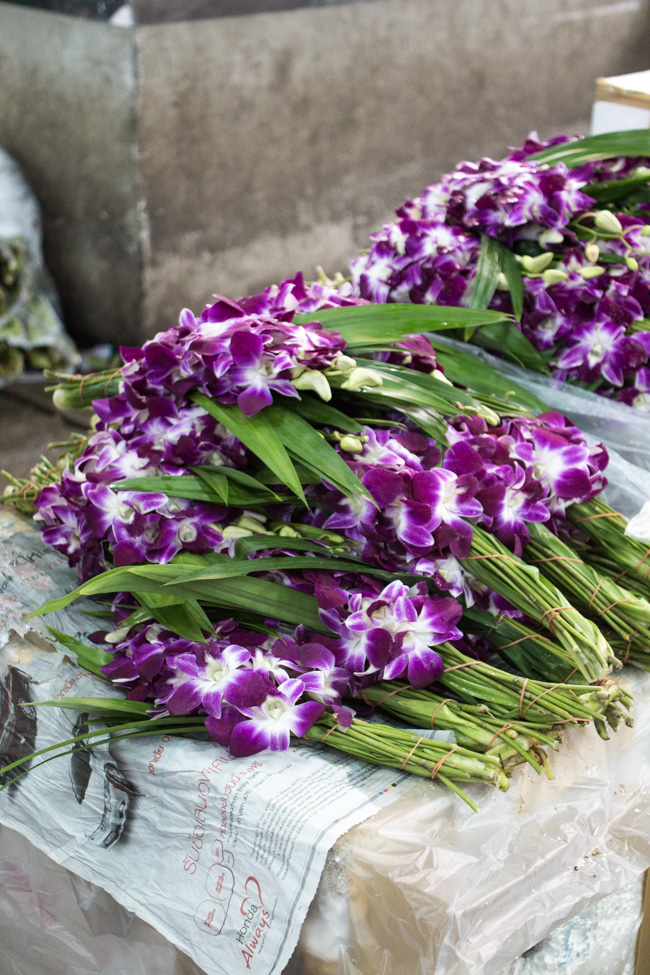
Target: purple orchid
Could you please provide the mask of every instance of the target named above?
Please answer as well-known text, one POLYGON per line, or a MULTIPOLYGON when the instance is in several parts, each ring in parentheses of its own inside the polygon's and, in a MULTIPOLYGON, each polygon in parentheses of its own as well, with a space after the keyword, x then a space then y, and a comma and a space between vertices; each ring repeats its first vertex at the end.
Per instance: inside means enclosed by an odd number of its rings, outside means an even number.
POLYGON ((429 597, 423 584, 409 587, 395 580, 378 593, 359 592, 349 594, 346 605, 320 610, 321 618, 338 637, 335 656, 339 664, 360 679, 379 679, 380 671, 388 680, 407 672, 408 680, 416 686, 424 686, 437 678, 442 671, 442 660, 431 648, 438 644, 460 636, 456 626, 462 612, 460 604, 453 598, 434 599, 429 597))
POLYGON ((261 703, 266 697, 268 682, 262 674, 245 667, 251 656, 248 649, 234 645, 224 647, 196 645, 196 652, 177 654, 170 663, 176 674, 167 681, 168 692, 158 698, 158 705, 164 705, 170 714, 186 714, 201 708, 216 718, 221 716, 223 702, 239 706, 239 701, 244 700, 251 706, 261 703))
MULTIPOLYGON (((240 703, 236 706, 244 719, 233 725, 229 746, 233 755, 242 757, 252 755, 264 750, 281 751, 289 747, 291 734, 301 738, 325 711, 324 706, 316 701, 299 702, 305 690, 302 680, 295 678, 284 682, 278 687, 269 690, 260 701, 254 688, 249 704, 240 703)), ((251 682, 253 671, 244 677, 251 682)))
MULTIPOLYGON (((545 354, 552 374, 563 380, 576 381, 628 404, 637 403, 637 397, 625 391, 634 388, 634 375, 650 362, 650 336, 638 327, 650 313, 650 215, 644 203, 632 214, 613 214, 607 209, 598 214, 594 200, 583 192, 587 183, 623 178, 648 165, 648 160, 623 157, 584 164, 569 171, 564 164, 547 165, 528 158, 540 148, 570 141, 564 137, 541 143, 534 132, 520 148, 513 149, 504 160, 481 159, 478 163, 464 162, 415 199, 404 201, 396 210, 396 219, 371 237, 371 249, 351 262, 352 284, 360 300, 468 306, 477 270, 481 234, 488 234, 513 251, 522 271, 523 305, 519 327, 536 349, 545 354), (607 255, 599 265, 598 254, 607 255)), ((501 277, 489 307, 512 315, 514 310, 507 283, 501 277)), ((400 362, 395 352, 388 361, 400 362)))
POLYGON ((478 485, 477 479, 470 474, 457 475, 449 470, 438 468, 413 475, 413 495, 416 501, 425 504, 431 512, 431 521, 429 527, 434 534, 437 547, 441 551, 448 546, 453 554, 461 559, 469 553, 472 537, 472 530, 468 520, 476 520, 482 515, 482 507, 476 496, 478 485))

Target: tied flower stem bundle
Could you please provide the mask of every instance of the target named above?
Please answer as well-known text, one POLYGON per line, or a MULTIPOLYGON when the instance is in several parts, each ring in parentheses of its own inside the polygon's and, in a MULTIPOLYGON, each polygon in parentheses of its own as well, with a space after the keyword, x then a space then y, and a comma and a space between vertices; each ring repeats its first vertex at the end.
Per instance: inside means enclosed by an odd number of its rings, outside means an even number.
POLYGON ((612 664, 619 664, 598 627, 579 613, 571 604, 568 598, 535 567, 529 566, 515 556, 501 543, 479 527, 475 526, 470 557, 461 561, 475 577, 501 594, 513 605, 547 628, 565 652, 568 670, 577 669, 587 683, 601 679, 610 671, 612 664))
POLYGON ((498 757, 478 753, 460 746, 434 740, 410 731, 379 724, 364 722, 355 718, 348 728, 340 727, 333 715, 325 715, 302 736, 308 741, 323 742, 354 757, 368 762, 401 770, 429 779, 437 779, 461 797, 476 812, 479 807, 455 784, 459 782, 491 783, 504 792, 509 788, 509 780, 498 757))
POLYGON ((524 720, 505 723, 492 715, 486 705, 474 705, 460 702, 424 689, 413 688, 403 682, 396 682, 396 688, 389 681, 370 686, 362 694, 363 699, 378 709, 400 719, 416 728, 428 728, 453 731, 456 740, 460 745, 498 757, 505 768, 524 761, 532 765, 538 773, 542 770, 534 750, 535 746, 547 745, 554 749, 559 746, 560 739, 559 732, 552 728, 545 732, 535 725, 524 720))
POLYGON ((615 729, 621 722, 630 723, 631 719, 626 713, 632 702, 631 696, 612 679, 604 679, 596 685, 581 685, 543 682, 511 673, 470 657, 447 642, 437 649, 446 667, 437 682, 448 688, 464 701, 474 704, 486 703, 492 713, 508 720, 526 719, 544 725, 570 723, 578 724, 594 722, 600 736, 607 739, 606 722, 615 729))
POLYGON ((623 581, 624 585, 646 596, 650 596, 650 546, 624 534, 628 522, 623 516, 597 496, 584 502, 578 503, 567 509, 567 518, 574 527, 589 537, 594 546, 587 549, 584 556, 585 560, 618 580, 623 581))
POLYGON ((548 633, 535 629, 520 619, 502 612, 496 616, 490 612, 472 607, 464 610, 465 629, 486 640, 494 650, 514 667, 523 673, 541 680, 550 680, 559 683, 575 683, 581 681, 574 668, 568 672, 565 651, 548 633))
POLYGON ((632 593, 607 576, 601 575, 592 567, 581 560, 572 549, 542 525, 531 525, 531 540, 525 551, 525 560, 531 564, 543 564, 546 574, 564 586, 565 590, 585 614, 596 619, 599 624, 610 627, 614 638, 627 649, 627 661, 632 663, 645 660, 650 665, 650 603, 645 599, 632 593))
MULTIPOLYGON (((482 754, 458 744, 436 741, 409 731, 376 723, 371 724, 355 719, 348 725, 342 727, 334 715, 323 714, 302 736, 294 736, 299 741, 322 743, 366 762, 437 780, 463 799, 476 813, 479 806, 457 786, 457 782, 493 785, 503 791, 509 790, 509 780, 504 771, 502 757, 497 752, 482 754)), ((87 725, 101 724, 99 728, 48 746, 0 768, 0 791, 12 785, 30 770, 62 756, 72 754, 79 743, 90 749, 113 741, 144 737, 156 737, 162 732, 169 735, 202 737, 205 730, 204 720, 199 717, 147 717, 144 706, 133 701, 121 706, 119 700, 100 698, 72 698, 63 702, 51 701, 38 702, 38 706, 56 706, 90 713, 87 725)))

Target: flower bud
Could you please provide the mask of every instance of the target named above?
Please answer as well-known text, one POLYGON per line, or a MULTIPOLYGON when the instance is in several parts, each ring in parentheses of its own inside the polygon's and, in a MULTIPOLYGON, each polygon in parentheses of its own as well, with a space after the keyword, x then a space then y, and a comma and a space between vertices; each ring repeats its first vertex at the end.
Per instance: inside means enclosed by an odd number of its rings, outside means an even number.
POLYGON ((251 536, 255 532, 235 525, 230 525, 225 528, 222 533, 224 538, 231 540, 236 540, 240 538, 251 536))
POLYGON ((548 228, 539 236, 539 245, 545 248, 551 244, 559 244, 563 242, 564 238, 562 232, 554 228, 548 228))
POLYGON ((506 276, 503 272, 499 272, 497 277, 496 288, 498 290, 510 291, 509 283, 506 276))
POLYGON ((309 390, 314 391, 323 401, 328 402, 332 397, 332 393, 327 379, 323 373, 318 370, 308 369, 292 380, 294 387, 299 390, 309 390))
MULTIPOLYGON (((488 425, 496 427, 502 423, 502 420, 498 413, 497 413, 490 408, 483 404, 478 412, 485 420, 488 425)), ((458 404, 461 411, 467 408, 459 404, 458 404)))
POLYGON ((253 531, 264 531, 263 527, 267 520, 267 517, 261 514, 254 512, 248 512, 240 518, 238 522, 238 526, 245 529, 249 529, 253 531))
POLYGON ((597 265, 579 268, 577 271, 586 281, 597 277, 605 273, 605 267, 597 265))
POLYGON ((342 384, 342 388, 351 390, 355 390, 364 387, 371 388, 380 387, 384 384, 381 375, 374 370, 364 367, 356 367, 351 371, 347 380, 342 384))
POLYGON ((111 644, 118 644, 125 641, 131 628, 131 625, 124 625, 104 635, 104 642, 111 644))
POLYGON ((568 280, 570 276, 565 272, 554 268, 550 268, 543 272, 542 276, 548 285, 553 285, 568 280))
POLYGON ((299 532, 293 529, 290 525, 285 525, 276 533, 281 537, 285 537, 296 538, 301 537, 299 532))
POLYGON ((625 259, 625 262, 629 270, 636 272, 639 266, 638 262, 635 258, 630 256, 625 259))
POLYGON ((432 377, 453 387, 453 384, 444 374, 440 369, 436 368, 431 373, 432 377))
POLYGON ((340 443, 341 449, 350 453, 361 453, 364 449, 362 441, 360 438, 349 435, 341 437, 340 443))
POLYGON ((524 269, 530 273, 540 273, 548 267, 552 262, 554 258, 554 254, 551 252, 545 252, 534 257, 527 255, 522 256, 522 260, 521 262, 524 269))
POLYGON ((601 210, 594 213, 594 224, 600 229, 608 233, 615 234, 621 234, 623 229, 619 220, 610 210, 601 210))
POLYGON ((333 362, 332 367, 333 368, 341 372, 348 372, 356 367, 356 360, 346 355, 342 354, 333 362))
POLYGON ((584 253, 586 260, 590 262, 595 264, 599 257, 600 250, 597 244, 593 242, 586 245, 584 253))
POLYGON ((650 236, 650 225, 644 225, 640 232, 640 236, 650 236))

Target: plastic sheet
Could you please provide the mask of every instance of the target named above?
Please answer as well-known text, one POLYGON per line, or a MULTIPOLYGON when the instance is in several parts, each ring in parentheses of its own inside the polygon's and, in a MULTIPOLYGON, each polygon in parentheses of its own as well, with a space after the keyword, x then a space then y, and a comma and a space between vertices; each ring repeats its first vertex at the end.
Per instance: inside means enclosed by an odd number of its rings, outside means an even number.
MULTIPOLYGON (((498 975, 546 975, 554 971, 561 971, 563 975, 601 975, 606 972, 610 975, 635 975, 636 943, 642 916, 643 880, 637 879, 623 889, 605 897, 586 910, 554 930, 549 937, 502 970, 498 975)), ((640 969, 638 975, 645 975, 640 969)))
MULTIPOLYGON (((321 881, 285 975, 426 975, 435 970, 450 975, 507 975, 502 970, 547 936, 560 923, 594 907, 599 900, 638 880, 650 864, 650 675, 627 668, 618 678, 633 690, 637 698, 636 723, 603 742, 593 729, 568 728, 562 748, 552 759, 556 780, 539 779, 528 765, 515 771, 509 793, 496 793, 479 786, 468 789, 481 808, 477 815, 434 783, 420 782, 399 799, 341 837, 329 853, 321 881)), ((140 908, 125 896, 132 913, 120 906, 100 887, 73 876, 82 869, 73 856, 61 857, 61 847, 51 844, 49 855, 62 861, 55 865, 25 840, 4 828, 0 837, 0 941, 4 948, 2 975, 140 975, 196 975, 200 971, 177 947, 173 937, 176 890, 162 891, 169 902, 169 914, 159 926, 169 940, 139 919, 140 908)), ((36 559, 34 585, 48 590, 45 561, 36 559)), ((611 479, 617 491, 630 491, 615 470, 611 479)), ((48 766, 53 776, 69 774, 56 761, 48 766)), ((33 530, 23 521, 13 528, 31 536, 33 530)), ((528 975, 521 963, 510 975, 528 975)), ((612 967, 608 975, 625 975, 612 967)), ((578 969, 574 975, 593 975, 578 969)))
POLYGON ((591 729, 568 729, 563 747, 552 760, 556 781, 541 780, 528 767, 516 770, 509 793, 501 796, 476 787, 471 793, 481 807, 478 816, 424 782, 384 811, 349 832, 338 842, 327 863, 324 881, 306 919, 299 944, 286 975, 427 975, 435 970, 450 975, 500 975, 503 968, 546 937, 561 922, 580 913, 606 895, 638 879, 650 864, 650 674, 627 671, 624 680, 634 687, 638 703, 635 729, 625 728, 606 743, 591 729), (344 891, 350 906, 342 919, 341 900, 344 891), (324 931, 338 932, 328 941, 323 942, 324 931))
POLYGON ((650 472, 650 439, 647 434, 650 414, 567 383, 561 383, 547 376, 520 367, 496 357, 479 347, 450 339, 441 333, 435 333, 435 341, 467 353, 490 366, 548 404, 549 408, 557 410, 569 417, 581 429, 603 443, 610 450, 616 451, 622 459, 650 472))

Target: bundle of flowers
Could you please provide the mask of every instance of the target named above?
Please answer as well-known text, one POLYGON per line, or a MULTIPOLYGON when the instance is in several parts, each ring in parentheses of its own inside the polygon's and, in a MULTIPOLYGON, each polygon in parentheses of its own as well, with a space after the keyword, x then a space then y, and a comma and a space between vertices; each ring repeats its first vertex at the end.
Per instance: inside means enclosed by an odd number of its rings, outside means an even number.
POLYGON ((94 432, 68 455, 67 466, 45 469, 41 480, 14 485, 13 498, 34 505, 43 536, 79 570, 80 588, 40 609, 54 613, 81 595, 111 597, 94 647, 52 631, 82 664, 122 688, 125 700, 64 702, 114 722, 111 734, 206 732, 237 755, 287 748, 292 739, 323 742, 366 760, 437 778, 458 792, 463 781, 487 781, 506 789, 511 766, 525 759, 539 771, 548 768, 541 746, 557 747, 561 725, 594 723, 602 736, 628 718, 630 697, 609 675, 624 659, 647 667, 650 612, 638 574, 629 570, 636 551, 616 517, 593 517, 606 481, 607 454, 558 413, 533 414, 522 390, 501 395, 497 376, 486 395, 468 368, 463 390, 441 372, 433 345, 415 330, 496 325, 504 321, 500 311, 370 305, 351 296, 349 285, 307 285, 299 277, 237 302, 218 297, 198 319, 185 309, 177 325, 138 348, 122 349, 124 364, 118 375, 68 379, 56 394, 59 402, 82 401, 90 388, 109 394, 95 400, 94 432), (454 731, 455 744, 363 719, 375 706, 413 725, 454 731), (620 585, 627 569, 636 591, 620 585))
POLYGON ((513 315, 519 329, 477 329, 472 340, 519 363, 648 412, 650 406, 650 134, 642 130, 574 140, 560 137, 541 143, 535 133, 502 160, 482 159, 477 163, 463 162, 415 199, 402 202, 394 220, 371 237, 372 247, 351 263, 354 293, 371 301, 495 308, 513 315))

